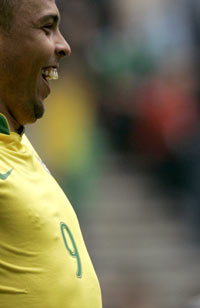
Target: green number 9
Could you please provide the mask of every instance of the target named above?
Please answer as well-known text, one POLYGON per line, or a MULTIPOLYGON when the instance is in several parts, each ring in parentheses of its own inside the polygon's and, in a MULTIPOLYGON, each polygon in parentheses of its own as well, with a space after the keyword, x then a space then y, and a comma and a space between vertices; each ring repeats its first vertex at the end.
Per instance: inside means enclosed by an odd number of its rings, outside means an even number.
POLYGON ((74 239, 72 234, 70 230, 66 224, 62 222, 61 225, 61 231, 63 238, 65 246, 72 257, 76 258, 77 262, 77 272, 76 274, 78 278, 81 278, 82 276, 82 269, 81 262, 78 250, 74 239), (66 231, 71 241, 73 248, 73 252, 71 249, 68 244, 64 231, 66 231))

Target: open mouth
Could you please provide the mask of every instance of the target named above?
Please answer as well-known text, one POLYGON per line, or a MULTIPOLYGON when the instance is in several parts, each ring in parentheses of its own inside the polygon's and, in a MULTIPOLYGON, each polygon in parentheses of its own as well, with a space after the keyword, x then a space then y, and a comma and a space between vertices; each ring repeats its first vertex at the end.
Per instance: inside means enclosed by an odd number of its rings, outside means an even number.
POLYGON ((58 80, 59 76, 58 77, 58 72, 57 68, 53 67, 49 67, 47 68, 43 68, 42 71, 42 76, 45 81, 52 80, 58 80))

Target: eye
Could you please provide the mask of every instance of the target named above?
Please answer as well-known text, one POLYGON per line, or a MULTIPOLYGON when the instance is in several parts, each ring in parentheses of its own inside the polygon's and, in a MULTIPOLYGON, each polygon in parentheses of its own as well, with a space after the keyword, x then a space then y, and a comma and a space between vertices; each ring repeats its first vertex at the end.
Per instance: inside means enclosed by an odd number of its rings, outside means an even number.
POLYGON ((47 24, 42 27, 42 28, 45 32, 45 33, 49 34, 50 32, 54 27, 54 25, 52 24, 47 24))

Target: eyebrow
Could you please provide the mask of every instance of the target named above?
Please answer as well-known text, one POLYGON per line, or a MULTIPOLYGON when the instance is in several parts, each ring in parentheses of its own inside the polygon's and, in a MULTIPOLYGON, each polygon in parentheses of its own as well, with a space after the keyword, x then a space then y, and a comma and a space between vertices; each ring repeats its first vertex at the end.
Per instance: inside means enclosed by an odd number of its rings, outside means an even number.
POLYGON ((60 16, 56 14, 48 14, 50 15, 46 15, 40 18, 39 21, 41 22, 45 22, 50 20, 51 18, 53 20, 55 24, 58 24, 60 21, 60 16))

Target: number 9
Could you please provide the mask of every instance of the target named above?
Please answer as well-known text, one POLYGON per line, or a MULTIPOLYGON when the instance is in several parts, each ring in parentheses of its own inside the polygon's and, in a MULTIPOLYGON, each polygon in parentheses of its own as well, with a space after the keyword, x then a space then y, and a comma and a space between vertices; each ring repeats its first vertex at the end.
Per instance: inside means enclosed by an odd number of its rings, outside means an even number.
POLYGON ((81 278, 82 276, 82 269, 81 262, 78 250, 74 239, 72 234, 70 230, 66 224, 62 222, 61 225, 61 231, 65 245, 65 246, 72 257, 76 258, 77 262, 77 272, 76 274, 78 278, 81 278), (71 250, 67 242, 67 241, 64 230, 66 230, 73 246, 74 251, 71 250))

